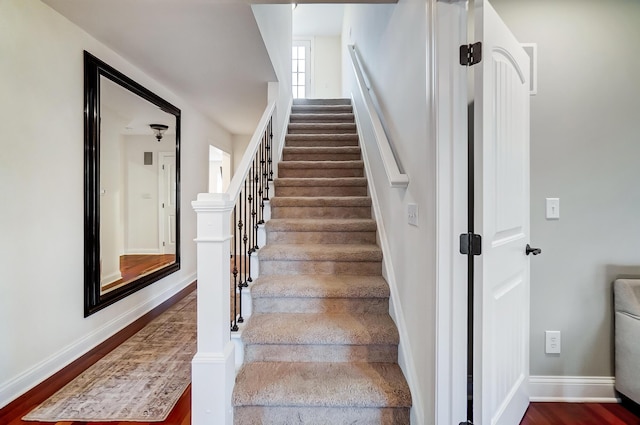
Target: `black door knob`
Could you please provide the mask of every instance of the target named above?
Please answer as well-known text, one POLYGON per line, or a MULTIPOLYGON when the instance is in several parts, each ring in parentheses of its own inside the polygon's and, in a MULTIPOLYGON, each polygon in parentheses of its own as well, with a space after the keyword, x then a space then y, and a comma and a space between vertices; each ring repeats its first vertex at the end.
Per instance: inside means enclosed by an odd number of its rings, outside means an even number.
POLYGON ((526 246, 526 255, 531 255, 529 254, 538 255, 542 252, 540 248, 532 248, 528 243, 526 246))

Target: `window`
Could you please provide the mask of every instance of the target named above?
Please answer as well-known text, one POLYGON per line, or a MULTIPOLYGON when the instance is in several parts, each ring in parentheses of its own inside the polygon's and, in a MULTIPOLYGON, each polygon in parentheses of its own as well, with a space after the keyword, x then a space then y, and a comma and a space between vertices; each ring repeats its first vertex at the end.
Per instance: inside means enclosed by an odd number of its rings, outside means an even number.
POLYGON ((310 94, 310 41, 298 41, 293 41, 292 52, 292 89, 294 98, 307 98, 310 94))

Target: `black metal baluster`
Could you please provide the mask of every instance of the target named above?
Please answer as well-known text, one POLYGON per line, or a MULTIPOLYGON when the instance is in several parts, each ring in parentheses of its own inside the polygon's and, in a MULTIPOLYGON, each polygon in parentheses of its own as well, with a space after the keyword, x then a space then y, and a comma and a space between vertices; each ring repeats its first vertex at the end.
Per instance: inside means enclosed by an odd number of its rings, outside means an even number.
MULTIPOLYGON (((237 322, 240 323, 244 322, 242 315, 242 296, 243 281, 242 283, 243 259, 244 255, 241 255, 239 259, 240 273, 240 279, 238 283, 238 313, 237 322)), ((244 198, 241 190, 238 206, 239 204, 239 210, 238 233, 238 239, 242 234, 243 228, 246 227, 243 223, 242 216, 243 209, 243 205, 242 201, 244 198)), ((240 250, 242 250, 242 243, 238 242, 240 250)), ((245 222, 246 224, 246 217, 245 222)), ((246 205, 245 208, 246 211, 246 205)), ((238 255, 238 253, 235 254, 238 255)))
POLYGON ((264 224, 264 188, 266 179, 265 162, 265 156, 264 152, 265 146, 265 134, 264 132, 260 146, 259 153, 260 156, 259 161, 260 166, 259 171, 260 186, 259 188, 260 210, 259 224, 264 224))
POLYGON ((253 248, 254 252, 259 249, 258 242, 258 226, 259 228, 258 219, 259 202, 258 191, 259 183, 258 170, 256 167, 259 163, 258 156, 258 152, 255 153, 253 164, 253 190, 255 202, 252 209, 254 238, 253 239, 253 248))
POLYGON ((273 181, 273 175, 272 152, 273 131, 272 124, 272 118, 270 118, 268 126, 268 130, 269 134, 267 147, 268 157, 267 162, 268 160, 269 176, 269 181, 273 181))
MULTIPOLYGON (((246 202, 247 202, 247 198, 243 198, 245 203, 244 214, 245 225, 244 230, 243 239, 244 247, 243 251, 244 257, 244 279, 243 284, 242 282, 243 287, 248 287, 247 278, 249 274, 248 271, 248 251, 247 247, 248 239, 247 231, 248 223, 248 219, 247 221, 248 214, 246 202)), ((248 192, 247 189, 247 179, 245 179, 244 183, 244 187, 245 197, 248 192)))
POLYGON ((254 208, 254 201, 253 190, 251 186, 251 180, 253 165, 249 170, 249 174, 245 180, 245 185, 247 181, 249 182, 248 197, 248 202, 247 211, 249 215, 247 223, 248 229, 248 236, 245 228, 245 237, 247 237, 248 244, 249 248, 246 250, 248 265, 248 269, 246 281, 246 286, 250 282, 252 282, 251 265, 251 256, 253 252, 253 227, 254 225, 252 212, 254 208))
POLYGON ((238 285, 238 273, 237 262, 236 235, 236 230, 237 216, 236 207, 234 207, 233 212, 233 226, 234 230, 233 241, 233 251, 232 255, 233 263, 233 272, 232 270, 234 284, 233 287, 233 318, 231 322, 231 331, 238 331, 237 321, 236 323, 238 311, 238 295, 237 291, 238 285))

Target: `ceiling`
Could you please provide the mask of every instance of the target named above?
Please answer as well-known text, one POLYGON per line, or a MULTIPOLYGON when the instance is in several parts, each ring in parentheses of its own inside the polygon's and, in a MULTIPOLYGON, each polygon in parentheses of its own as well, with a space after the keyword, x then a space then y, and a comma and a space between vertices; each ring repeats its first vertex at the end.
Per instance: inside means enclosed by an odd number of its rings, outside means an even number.
POLYGON ((293 36, 300 36, 310 35, 319 36, 337 36, 341 34, 342 30, 343 19, 345 4, 300 4, 293 10, 293 36))
POLYGON ((249 3, 241 1, 197 0, 41 0, 47 4, 156 80, 193 104, 203 113, 233 134, 252 134, 267 102, 267 81, 276 81, 276 77, 249 3))
MULTIPOLYGON (((148 75, 194 105, 209 118, 234 134, 247 135, 252 134, 267 102, 267 81, 276 81, 276 76, 249 3, 291 3, 286 0, 41 0, 119 54, 148 75)), ((344 5, 321 5, 299 4, 295 13, 295 33, 302 35, 338 35, 341 31, 344 5)), ((351 0, 348 2, 392 3, 398 0, 351 0)), ((345 3, 345 0, 324 0, 324 3, 345 3)), ((315 3, 319 0, 299 0, 298 3, 315 3)))

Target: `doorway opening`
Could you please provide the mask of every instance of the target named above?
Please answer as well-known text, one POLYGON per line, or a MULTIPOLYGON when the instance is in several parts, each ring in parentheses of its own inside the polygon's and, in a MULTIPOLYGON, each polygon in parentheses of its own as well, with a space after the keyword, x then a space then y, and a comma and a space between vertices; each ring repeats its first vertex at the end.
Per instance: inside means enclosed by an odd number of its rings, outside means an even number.
POLYGON ((210 193, 225 193, 230 183, 231 175, 231 155, 228 153, 211 145, 209 147, 209 187, 208 189, 210 193))

